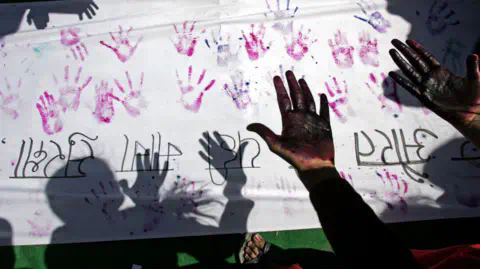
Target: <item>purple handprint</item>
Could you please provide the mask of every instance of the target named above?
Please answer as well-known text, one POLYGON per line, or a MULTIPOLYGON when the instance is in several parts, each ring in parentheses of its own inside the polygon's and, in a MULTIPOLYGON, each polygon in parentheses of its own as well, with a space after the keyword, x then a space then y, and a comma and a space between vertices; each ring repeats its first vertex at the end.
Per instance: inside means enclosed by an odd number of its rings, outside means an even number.
MULTIPOLYGON (((268 9, 271 14, 272 12, 274 16, 273 20, 283 20, 287 18, 293 18, 298 10, 298 6, 294 9, 290 9, 290 0, 286 0, 286 5, 285 9, 282 9, 280 4, 280 0, 276 0, 276 5, 277 9, 273 11, 269 3, 269 0, 265 0, 268 9)), ((271 27, 278 31, 285 35, 286 35, 292 32, 292 30, 291 26, 293 22, 292 21, 288 22, 277 22, 271 27)), ((263 14, 268 18, 268 17, 267 13, 263 14)))
MULTIPOLYGON (((387 77, 382 71, 381 76, 382 80, 381 84, 382 86, 381 88, 378 83, 377 78, 372 72, 369 76, 370 83, 366 81, 366 84, 370 91, 375 95, 382 105, 382 109, 386 109, 389 113, 397 113, 402 111, 402 107, 400 99, 398 95, 396 82, 389 77, 387 77), (377 94, 370 85, 372 83, 383 92, 379 93, 381 94, 377 94), (392 102, 396 105, 390 105, 389 102, 392 102), (380 89, 383 87, 385 90, 380 89)), ((398 114, 394 114, 394 117, 398 117, 398 114)))
POLYGON ((289 55, 294 59, 298 61, 302 59, 309 50, 308 46, 309 46, 318 41, 317 39, 311 40, 309 36, 311 29, 308 29, 306 33, 303 33, 303 24, 296 34, 293 30, 293 23, 291 24, 292 30, 290 36, 290 41, 285 35, 284 37, 286 44, 286 48, 288 56, 289 55))
MULTIPOLYGON (((5 83, 6 91, 2 92, 1 90, 0 93, 0 110, 7 115, 13 119, 15 119, 19 116, 18 109, 20 101, 19 95, 18 93, 12 93, 11 88, 11 86, 6 77, 5 78, 5 83)), ((17 85, 17 92, 20 90, 22 81, 20 78, 17 85)))
POLYGON ((36 106, 40 114, 42 121, 42 126, 45 133, 49 135, 62 131, 63 127, 63 122, 60 118, 60 112, 59 104, 55 101, 54 97, 45 90, 44 94, 39 97, 41 104, 37 102, 36 106))
MULTIPOLYGON (((238 56, 241 46, 234 46, 231 41, 231 37, 229 33, 223 35, 220 27, 218 31, 212 30, 211 32, 212 38, 211 40, 216 47, 217 53, 217 64, 220 66, 228 66, 229 63, 234 63, 238 61, 238 56)), ((204 39, 206 44, 210 49, 210 44, 208 39, 204 39)))
POLYGON ((119 60, 124 63, 132 57, 136 50, 139 44, 143 39, 143 37, 138 38, 136 43, 133 47, 128 37, 130 33, 133 29, 131 26, 125 33, 120 25, 119 27, 119 31, 117 35, 115 35, 111 32, 109 33, 115 45, 110 45, 103 41, 100 41, 101 44, 111 49, 116 55, 119 60))
POLYGON ((366 22, 371 25, 374 29, 380 33, 385 33, 390 26, 391 28, 391 25, 389 21, 384 18, 382 14, 378 11, 377 10, 376 5, 372 1, 362 0, 357 3, 364 14, 370 18, 366 19, 358 16, 353 16, 356 18, 365 22, 366 22))
POLYGON ((224 89, 228 96, 233 100, 236 105, 237 109, 245 109, 253 103, 249 95, 249 88, 250 82, 244 80, 243 72, 238 71, 233 75, 231 76, 232 82, 232 86, 229 86, 226 82, 224 85, 224 89))
POLYGON ((194 52, 195 44, 196 46, 198 36, 193 36, 194 26, 195 26, 195 22, 192 23, 191 27, 188 31, 187 29, 187 25, 188 21, 183 22, 183 31, 181 34, 178 30, 176 25, 173 25, 178 40, 176 42, 172 40, 173 43, 179 54, 184 54, 188 56, 192 56, 194 52))
POLYGON ((251 23, 251 31, 249 35, 249 36, 251 40, 249 42, 249 40, 245 34, 245 33, 242 29, 242 34, 245 41, 245 47, 248 55, 251 60, 257 60, 261 57, 263 57, 270 48, 272 42, 270 42, 265 46, 263 39, 265 37, 266 29, 264 25, 262 23, 259 27, 258 31, 255 33, 254 31, 255 25, 251 23))
POLYGON ((125 96, 122 99, 112 94, 111 95, 112 98, 122 103, 128 114, 133 117, 136 117, 140 115, 140 110, 147 108, 148 105, 145 99, 141 93, 141 91, 143 88, 144 77, 144 73, 142 71, 140 78, 140 82, 138 88, 134 90, 132 82, 129 75, 128 71, 125 72, 129 87, 129 92, 127 93, 124 88, 117 79, 114 80, 117 87, 125 96))
POLYGON ((180 102, 183 104, 184 108, 195 113, 198 112, 202 104, 202 100, 205 92, 207 91, 214 85, 215 81, 214 79, 210 81, 210 83, 202 90, 197 94, 193 95, 193 92, 195 92, 195 87, 198 86, 199 88, 205 76, 206 70, 204 68, 199 78, 196 86, 193 86, 192 85, 192 70, 193 72, 192 66, 189 66, 188 71, 188 85, 184 86, 182 81, 179 75, 178 70, 176 71, 177 81, 180 91, 182 95, 180 102), (194 99, 189 101, 184 100, 190 96, 194 96, 194 99))
POLYGON ((444 0, 435 0, 430 8, 426 24, 428 30, 432 35, 436 35, 440 34, 445 31, 448 26, 452 26, 460 24, 459 20, 454 18, 455 13, 452 9, 448 8, 448 3, 444 0))
POLYGON ((94 117, 101 123, 110 123, 115 113, 113 102, 113 96, 112 98, 113 88, 108 88, 108 83, 102 80, 100 84, 95 86, 96 95, 95 98, 95 110, 93 113, 94 117))
POLYGON ((332 55, 336 65, 340 68, 350 68, 353 66, 354 62, 352 53, 354 49, 352 46, 349 46, 348 41, 345 34, 338 30, 334 35, 334 41, 331 39, 328 40, 328 43, 332 50, 332 55))
POLYGON ((87 77, 83 84, 79 84, 80 76, 82 71, 82 67, 78 68, 77 74, 74 79, 74 83, 72 84, 70 83, 69 72, 69 66, 67 65, 64 69, 64 85, 59 86, 59 82, 54 73, 53 75, 53 79, 56 86, 58 86, 59 92, 60 93, 59 104, 62 108, 63 112, 67 112, 67 109, 72 109, 73 111, 77 111, 80 103, 80 96, 85 87, 89 84, 92 79, 91 75, 87 77))
POLYGON ((371 40, 370 35, 366 32, 365 31, 361 33, 359 38, 359 42, 361 46, 359 50, 359 55, 361 60, 363 64, 372 66, 377 67, 379 66, 379 62, 378 57, 379 53, 377 45, 377 39, 375 39, 371 40))
MULTIPOLYGON (((86 46, 81 40, 79 36, 80 29, 78 28, 68 28, 67 30, 63 29, 60 32, 61 38, 60 43, 67 48, 69 48, 75 60, 79 59, 78 58, 77 53, 83 62, 88 54, 88 51, 86 46)), ((67 54, 67 58, 69 57, 67 54)))

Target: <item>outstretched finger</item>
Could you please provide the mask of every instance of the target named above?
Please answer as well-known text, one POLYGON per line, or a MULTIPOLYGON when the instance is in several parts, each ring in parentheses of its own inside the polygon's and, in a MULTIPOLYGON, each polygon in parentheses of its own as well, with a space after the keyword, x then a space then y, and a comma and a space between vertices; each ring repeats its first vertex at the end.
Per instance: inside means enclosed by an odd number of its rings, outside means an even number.
POLYGON ((393 39, 391 43, 393 44, 395 48, 397 48, 408 61, 416 70, 422 72, 420 73, 425 74, 430 71, 430 67, 427 64, 421 57, 421 56, 412 49, 398 39, 393 39))
POLYGON ((96 3, 92 1, 91 5, 94 6, 98 11, 99 8, 96 4, 96 3))
POLYGON ((316 113, 316 109, 315 102, 313 98, 313 96, 308 86, 306 81, 304 79, 300 79, 299 81, 300 87, 301 87, 303 91, 303 95, 305 100, 305 104, 307 111, 311 112, 312 113, 316 113))
POLYGON ((406 79, 400 75, 394 72, 389 72, 389 76, 396 82, 401 86, 408 91, 418 99, 421 101, 424 99, 420 91, 419 87, 415 85, 410 81, 406 79))
POLYGON ((277 99, 280 111, 282 115, 286 112, 290 110, 291 110, 292 106, 288 95, 285 87, 282 80, 279 76, 275 76, 274 79, 274 86, 276 90, 277 95, 277 99))
POLYGON ((392 58, 397 65, 407 77, 415 83, 420 84, 422 80, 422 76, 395 50, 391 49, 389 52, 392 58))
POLYGON ((328 100, 326 95, 322 93, 320 96, 320 109, 319 113, 321 118, 325 120, 326 122, 330 122, 328 100))
POLYGON ((287 71, 286 74, 287 82, 289 87, 291 100, 292 100, 293 108, 294 110, 298 110, 302 111, 305 110, 305 102, 303 94, 303 90, 301 88, 293 72, 291 71, 287 71))
POLYGON ((466 61, 467 73, 467 79, 473 80, 477 80, 480 79, 479 60, 479 56, 475 54, 468 56, 466 61))
POLYGON ((257 133, 267 144, 270 150, 272 150, 273 146, 277 145, 278 141, 278 136, 274 133, 269 128, 262 124, 256 123, 254 123, 247 126, 247 130, 250 131, 257 133))
POLYGON ((431 53, 424 49, 424 47, 420 45, 420 44, 413 40, 406 40, 407 44, 415 51, 429 64, 433 67, 437 67, 441 66, 440 62, 438 62, 438 61, 431 53))

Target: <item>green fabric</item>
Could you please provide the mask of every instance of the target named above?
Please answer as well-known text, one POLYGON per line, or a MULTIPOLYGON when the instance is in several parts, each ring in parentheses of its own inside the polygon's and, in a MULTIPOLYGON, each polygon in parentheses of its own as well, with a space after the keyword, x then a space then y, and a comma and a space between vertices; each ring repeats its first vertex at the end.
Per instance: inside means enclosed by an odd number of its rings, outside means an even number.
MULTIPOLYGON (((132 268, 132 264, 137 264, 143 266, 142 268, 168 268, 196 264, 200 261, 203 264, 219 263, 223 261, 230 263, 235 263, 235 252, 241 244, 242 235, 223 235, 145 240, 139 240, 93 243, 73 244, 26 246, 14 246, 15 262, 15 268, 32 268, 36 269, 69 268, 132 268)), ((312 230, 284 231, 274 232, 261 233, 266 240, 282 248, 310 248, 331 251, 331 248, 321 228, 312 230)), ((0 247, 1 268, 8 268, 8 261, 11 257, 11 248, 0 247)))

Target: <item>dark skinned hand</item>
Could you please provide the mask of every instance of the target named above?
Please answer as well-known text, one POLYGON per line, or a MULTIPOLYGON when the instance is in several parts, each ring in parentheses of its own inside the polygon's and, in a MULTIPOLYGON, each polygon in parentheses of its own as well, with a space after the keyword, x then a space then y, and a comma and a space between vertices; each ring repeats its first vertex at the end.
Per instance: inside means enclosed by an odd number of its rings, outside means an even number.
POLYGON ((316 112, 316 106, 311 92, 305 80, 301 79, 297 82, 293 72, 287 71, 286 76, 290 92, 290 99, 282 80, 279 76, 274 77, 274 85, 276 90, 278 103, 282 120, 282 131, 281 135, 275 134, 267 127, 259 123, 250 124, 246 129, 256 133, 264 139, 271 151, 275 153, 284 159, 296 168, 300 172, 328 167, 334 167, 334 147, 330 123, 328 103, 326 95, 322 94, 320 100, 321 106, 319 116, 316 112))
POLYGON ((413 40, 407 40, 408 46, 395 38, 392 43, 398 51, 394 49, 390 49, 390 54, 394 61, 407 77, 407 79, 391 71, 389 75, 399 84, 420 100, 425 106, 450 123, 462 132, 461 128, 469 128, 480 123, 480 73, 479 69, 478 56, 474 54, 469 56, 466 61, 467 73, 467 77, 461 77, 457 76, 444 67, 436 60, 434 56, 413 40), (399 54, 402 53, 406 60, 399 54))

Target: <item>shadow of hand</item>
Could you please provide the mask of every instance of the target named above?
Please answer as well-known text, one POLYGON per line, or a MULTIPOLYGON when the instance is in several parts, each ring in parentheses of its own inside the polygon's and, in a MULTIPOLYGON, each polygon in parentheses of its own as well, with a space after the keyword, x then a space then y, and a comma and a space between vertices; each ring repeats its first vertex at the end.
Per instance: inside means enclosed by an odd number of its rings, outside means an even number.
POLYGON ((165 180, 168 170, 166 170, 167 166, 167 161, 163 164, 164 169, 160 170, 158 166, 159 164, 159 154, 155 152, 154 157, 153 167, 150 158, 150 154, 143 155, 143 163, 141 154, 137 154, 136 159, 136 169, 138 172, 137 178, 134 184, 130 187, 125 179, 121 180, 119 183, 124 193, 138 206, 155 204, 159 203, 159 191, 165 180))

